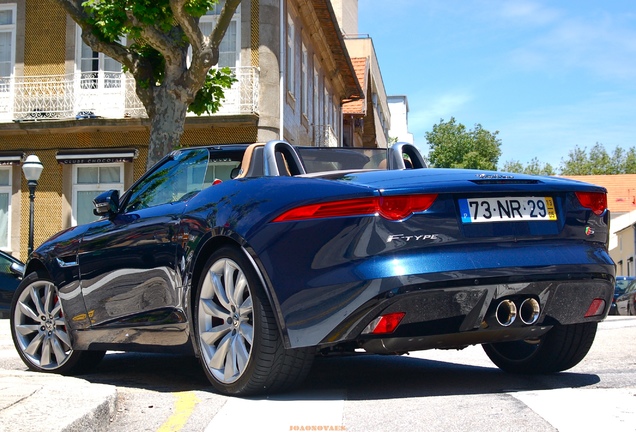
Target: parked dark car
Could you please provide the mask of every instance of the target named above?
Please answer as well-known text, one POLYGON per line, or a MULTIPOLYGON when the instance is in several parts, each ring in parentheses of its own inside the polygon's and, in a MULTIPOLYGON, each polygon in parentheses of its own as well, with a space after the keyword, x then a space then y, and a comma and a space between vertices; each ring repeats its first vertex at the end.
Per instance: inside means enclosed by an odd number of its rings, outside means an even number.
POLYGON ((0 250, 0 319, 4 319, 9 318, 9 312, 13 295, 21 280, 24 269, 24 265, 21 261, 6 253, 0 250))
POLYGON ((615 299, 616 305, 617 315, 636 315, 636 280, 631 280, 621 294, 615 299))
POLYGON ((616 276, 616 281, 614 295, 609 313, 609 315, 619 315, 616 302, 617 298, 622 295, 629 284, 632 281, 636 278, 632 276, 616 276))
POLYGON ((458 349, 480 343, 495 364, 506 371, 522 373, 551 373, 569 369, 585 357, 595 337, 597 323, 607 316, 614 291, 614 265, 607 251, 609 215, 605 188, 565 179, 473 170, 427 168, 415 146, 400 143, 387 150, 368 152, 351 149, 301 149, 279 140, 262 145, 184 148, 170 153, 120 197, 116 191, 105 192, 95 199, 95 211, 102 219, 60 232, 33 251, 11 309, 11 331, 19 355, 31 370, 74 374, 95 365, 107 350, 189 352, 199 357, 207 378, 219 392, 241 396, 289 389, 302 381, 316 355, 365 353, 396 354, 435 348, 458 349), (321 171, 307 173, 307 165, 321 171))

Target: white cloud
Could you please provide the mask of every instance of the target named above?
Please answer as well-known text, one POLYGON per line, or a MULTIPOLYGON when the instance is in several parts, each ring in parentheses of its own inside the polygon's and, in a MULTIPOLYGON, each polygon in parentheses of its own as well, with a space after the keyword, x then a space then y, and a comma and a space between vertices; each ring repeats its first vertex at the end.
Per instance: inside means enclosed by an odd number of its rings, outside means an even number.
POLYGON ((606 13, 597 16, 589 17, 571 16, 566 19, 556 22, 521 46, 514 48, 510 51, 510 58, 514 64, 525 70, 564 73, 582 71, 590 72, 603 79, 636 80, 636 31, 623 24, 623 18, 606 13))

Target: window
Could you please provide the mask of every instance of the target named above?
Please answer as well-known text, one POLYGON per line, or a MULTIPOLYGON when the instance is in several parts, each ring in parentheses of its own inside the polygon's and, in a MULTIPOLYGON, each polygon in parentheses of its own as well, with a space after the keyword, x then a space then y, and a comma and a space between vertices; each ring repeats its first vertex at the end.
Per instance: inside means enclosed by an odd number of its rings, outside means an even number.
POLYGON ((294 78, 295 74, 294 66, 295 62, 295 28, 294 23, 292 17, 288 14, 287 33, 287 40, 286 63, 286 74, 287 88, 288 92, 292 95, 294 94, 295 84, 294 78))
POLYGON ((16 4, 7 4, 5 5, 0 5, 0 92, 9 92, 11 79, 14 71, 15 55, 16 25, 16 4))
MULTIPOLYGON (((78 68, 81 74, 80 81, 80 88, 84 90, 107 89, 117 89, 122 87, 122 67, 120 63, 102 53, 95 51, 83 42, 81 38, 82 31, 80 27, 76 26, 78 53, 78 68)), ((126 40, 124 36, 120 41, 121 44, 126 44, 126 40)))
POLYGON ((193 150, 176 152, 172 158, 168 159, 160 166, 156 168, 140 183, 131 192, 126 205, 126 212, 134 211, 146 208, 185 200, 204 188, 209 155, 206 149, 193 150))
MULTIPOLYGON (((218 67, 229 67, 234 68, 240 66, 240 5, 236 11, 221 43, 219 49, 219 58, 218 67)), ((199 19, 199 26, 202 32, 207 36, 211 34, 216 24, 218 17, 226 1, 222 0, 199 19)))
POLYGON ((72 223, 74 226, 84 224, 99 219, 93 213, 93 199, 102 192, 113 189, 119 190, 120 194, 123 193, 124 188, 123 177, 123 163, 116 163, 112 164, 78 164, 73 166, 73 196, 72 223))
POLYGON ((309 97, 308 88, 308 54, 307 49, 304 43, 302 43, 302 52, 301 75, 301 110, 303 115, 304 114, 306 118, 308 115, 308 101, 309 97))
POLYGON ((12 167, 0 167, 0 249, 8 250, 9 248, 10 218, 11 206, 12 186, 11 182, 12 174, 12 167))

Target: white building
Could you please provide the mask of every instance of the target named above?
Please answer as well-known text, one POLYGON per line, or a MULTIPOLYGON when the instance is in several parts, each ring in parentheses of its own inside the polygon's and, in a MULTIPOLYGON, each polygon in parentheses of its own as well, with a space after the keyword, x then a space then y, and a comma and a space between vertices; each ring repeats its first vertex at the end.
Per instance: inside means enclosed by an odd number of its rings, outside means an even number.
POLYGON ((394 96, 387 96, 387 100, 389 107, 391 118, 391 127, 389 131, 389 136, 392 138, 397 138, 397 142, 406 142, 412 144, 414 143, 414 139, 413 134, 408 131, 408 115, 409 109, 407 96, 403 95, 396 95, 394 96))

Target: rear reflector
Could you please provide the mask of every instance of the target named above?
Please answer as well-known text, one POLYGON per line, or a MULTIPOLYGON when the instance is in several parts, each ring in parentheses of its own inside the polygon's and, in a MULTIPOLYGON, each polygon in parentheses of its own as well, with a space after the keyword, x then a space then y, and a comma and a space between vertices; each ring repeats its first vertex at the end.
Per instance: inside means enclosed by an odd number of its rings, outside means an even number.
POLYGON ((396 312, 381 316, 372 321, 365 329, 362 334, 388 334, 394 332, 397 327, 405 315, 405 312, 396 312))
POLYGON ((598 298, 593 300, 588 310, 584 316, 585 318, 602 315, 605 309, 605 300, 598 298))
POLYGON ((597 192, 575 192, 578 199, 582 206, 590 209, 597 215, 601 215, 607 208, 607 196, 605 193, 597 192))
POLYGON ((383 196, 343 200, 314 204, 297 207, 286 212, 275 218, 272 222, 297 221, 333 217, 362 216, 379 214, 386 219, 394 221, 403 220, 414 213, 426 211, 437 198, 437 194, 421 194, 415 195, 383 196))

